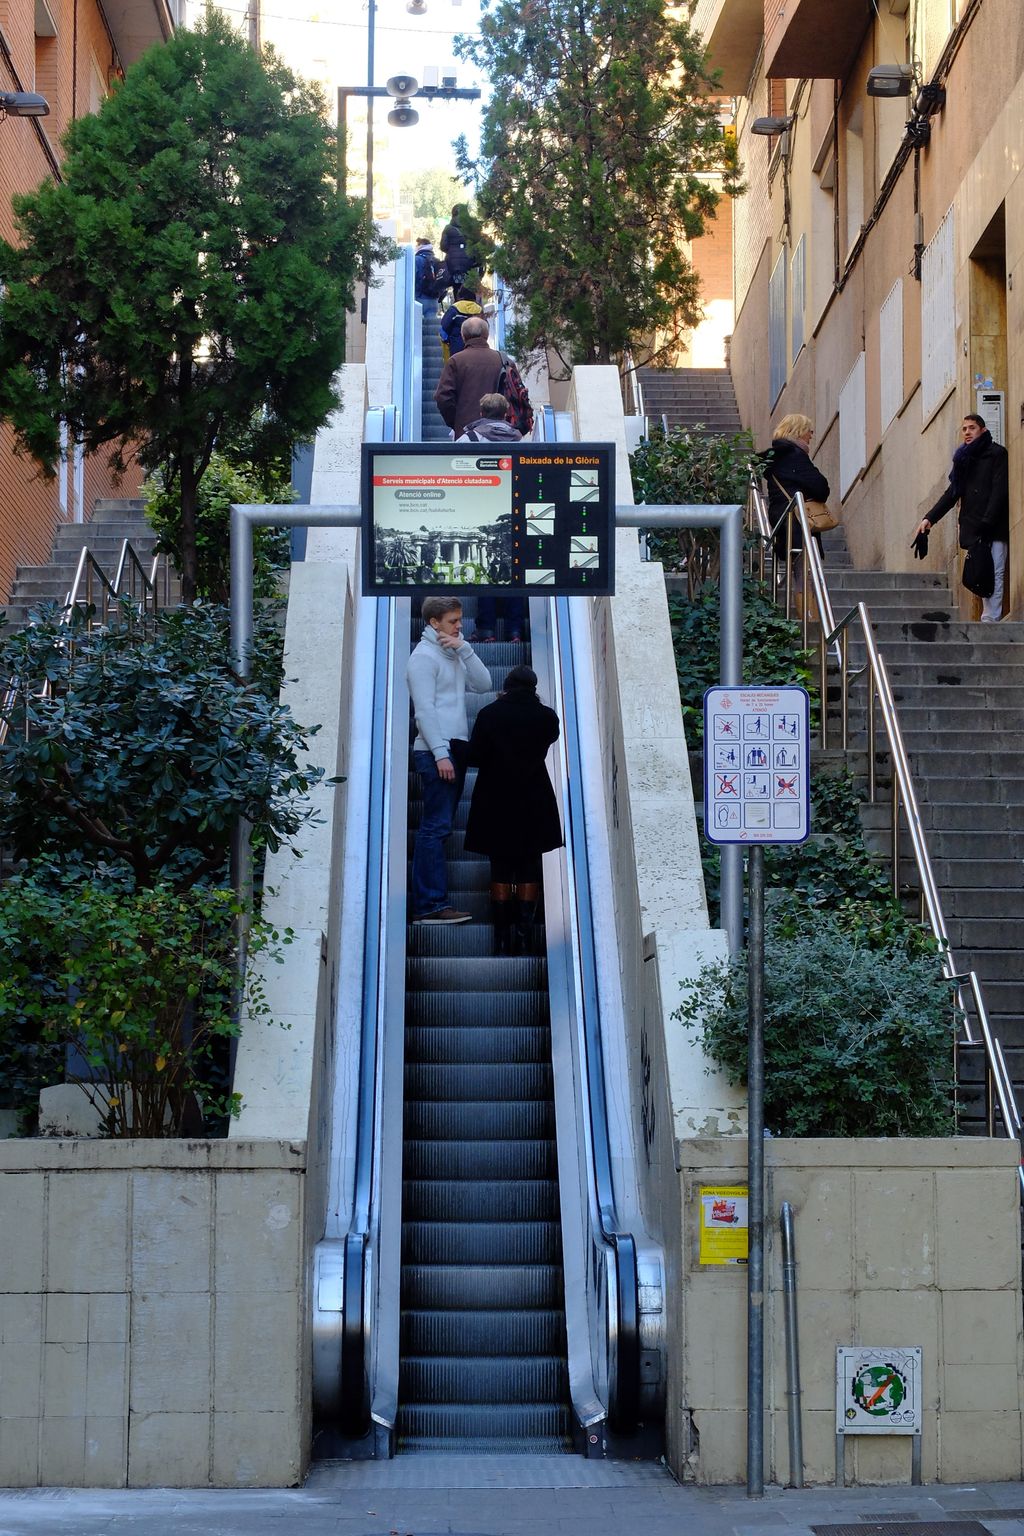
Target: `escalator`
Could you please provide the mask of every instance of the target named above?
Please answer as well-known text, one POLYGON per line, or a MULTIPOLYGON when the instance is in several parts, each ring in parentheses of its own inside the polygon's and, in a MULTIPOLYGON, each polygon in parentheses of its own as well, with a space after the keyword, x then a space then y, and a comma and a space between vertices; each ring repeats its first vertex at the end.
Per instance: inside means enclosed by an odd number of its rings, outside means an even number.
MULTIPOLYGON (((475 771, 470 770, 448 853, 452 903, 472 914, 473 922, 451 926, 409 925, 406 971, 405 1098, 402 1216, 401 1346, 397 1449, 542 1453, 572 1449, 546 954, 542 924, 534 924, 519 956, 495 956, 488 895, 489 861, 462 848, 475 771)), ((530 646, 499 642, 476 645, 498 691, 510 667, 530 661, 530 646)), ((410 850, 420 811, 419 774, 409 775, 410 850)), ((470 724, 489 695, 468 695, 470 724)))
MULTIPOLYGON (((567 846, 544 856, 544 908, 521 955, 494 957, 486 859, 465 854, 462 841, 474 776, 471 769, 448 853, 451 898, 473 921, 453 926, 411 924, 407 899, 409 858, 420 811, 418 775, 411 771, 405 662, 421 628, 408 599, 360 599, 355 663, 362 687, 353 738, 342 935, 362 935, 361 962, 348 950, 349 987, 360 996, 358 1040, 337 1038, 324 1233, 313 1258, 314 1456, 347 1458, 431 1451, 659 1455, 665 1376, 663 1260, 644 1233, 628 1097, 622 998, 618 991, 604 788, 595 782, 598 660, 588 617, 566 599, 532 599, 527 644, 497 640, 477 648, 498 689, 510 667, 528 660, 538 674, 540 693, 562 720, 562 736, 549 758, 567 846)), ((405 419, 404 440, 431 440, 433 321, 427 321, 421 351, 403 365, 416 379, 399 408, 376 414, 373 427, 387 440, 405 419)), ((410 309, 400 324, 406 347, 420 346, 420 316, 410 309)), ((538 431, 564 438, 564 426, 543 410, 538 431)), ((470 723, 489 695, 467 695, 470 723)), ((464 604, 470 633, 473 599, 464 604)))

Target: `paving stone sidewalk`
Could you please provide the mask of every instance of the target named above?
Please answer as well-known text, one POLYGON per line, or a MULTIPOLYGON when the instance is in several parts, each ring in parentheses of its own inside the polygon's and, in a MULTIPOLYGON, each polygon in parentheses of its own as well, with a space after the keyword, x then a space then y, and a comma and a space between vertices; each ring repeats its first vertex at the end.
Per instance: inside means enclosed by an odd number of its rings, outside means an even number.
POLYGON ((941 1522, 947 1536, 1024 1536, 1024 1485, 1017 1483, 852 1489, 767 1490, 763 1500, 749 1500, 741 1487, 681 1488, 662 1467, 586 1462, 576 1458, 499 1458, 411 1457, 388 1464, 362 1463, 316 1467, 301 1490, 0 1490, 0 1536, 293 1536, 487 1536, 743 1536, 825 1536, 817 1526, 852 1526, 845 1536, 945 1536, 921 1522, 941 1522))

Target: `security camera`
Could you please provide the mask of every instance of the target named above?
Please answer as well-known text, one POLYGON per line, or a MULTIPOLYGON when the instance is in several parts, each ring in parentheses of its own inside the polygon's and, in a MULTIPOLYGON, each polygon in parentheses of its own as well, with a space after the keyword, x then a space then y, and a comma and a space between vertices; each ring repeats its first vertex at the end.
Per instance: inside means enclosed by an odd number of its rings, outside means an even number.
POLYGON ((388 122, 390 126, 397 127, 413 126, 419 121, 419 113, 410 106, 407 100, 398 100, 395 108, 388 113, 388 122))
POLYGON ((390 77, 386 82, 386 88, 389 94, 398 99, 406 99, 416 94, 419 88, 418 81, 410 75, 403 74, 390 77))

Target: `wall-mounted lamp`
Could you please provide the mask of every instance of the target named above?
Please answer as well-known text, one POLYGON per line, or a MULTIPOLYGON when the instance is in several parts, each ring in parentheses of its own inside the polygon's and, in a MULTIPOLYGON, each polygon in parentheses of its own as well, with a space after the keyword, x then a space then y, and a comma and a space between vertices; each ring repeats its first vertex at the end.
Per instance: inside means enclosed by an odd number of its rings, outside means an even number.
POLYGON ((775 136, 780 135, 788 130, 795 120, 795 116, 768 116, 755 119, 750 126, 750 130, 753 134, 761 136, 775 136))
POLYGON ((914 81, 913 72, 910 66, 896 63, 877 65, 870 70, 867 77, 867 94, 872 97, 887 98, 908 97, 911 93, 914 81))
POLYGON ((946 92, 945 87, 937 83, 926 83, 921 86, 915 99, 914 110, 916 115, 924 117, 931 117, 943 109, 946 101, 946 92))
POLYGON ((8 116, 23 117, 41 117, 49 114, 49 105, 45 97, 38 93, 18 91, 8 92, 0 91, 0 120, 8 116))

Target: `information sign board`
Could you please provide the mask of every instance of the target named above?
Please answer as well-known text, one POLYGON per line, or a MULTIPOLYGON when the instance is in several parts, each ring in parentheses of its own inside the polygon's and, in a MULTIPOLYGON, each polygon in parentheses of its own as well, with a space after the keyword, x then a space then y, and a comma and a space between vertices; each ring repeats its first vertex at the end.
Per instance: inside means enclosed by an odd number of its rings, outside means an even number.
POLYGON ((748 1257, 748 1187, 724 1187, 701 1187, 699 1193, 700 1205, 699 1264, 724 1265, 746 1264, 748 1257))
POLYGON ((921 1377, 922 1351, 920 1347, 841 1347, 837 1348, 836 1393, 836 1434, 881 1434, 920 1435, 922 1427, 921 1377))
POLYGON ((520 591, 537 595, 610 595, 614 590, 614 444, 447 444, 366 444, 363 448, 362 479, 363 589, 366 595, 410 595, 415 591, 440 593, 471 587, 477 593, 520 591))
POLYGON ((704 831, 708 839, 717 844, 796 843, 806 840, 810 830, 809 757, 809 698, 804 688, 789 685, 777 687, 708 688, 704 697, 704 831))

